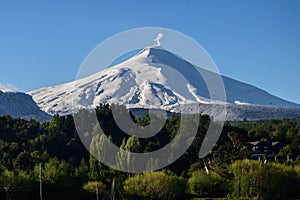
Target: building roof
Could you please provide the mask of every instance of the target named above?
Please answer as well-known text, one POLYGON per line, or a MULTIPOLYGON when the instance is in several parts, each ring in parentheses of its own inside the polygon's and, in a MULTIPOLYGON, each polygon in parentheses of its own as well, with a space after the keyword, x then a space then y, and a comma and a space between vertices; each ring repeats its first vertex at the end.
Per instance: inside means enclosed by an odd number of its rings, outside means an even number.
POLYGON ((274 146, 280 143, 278 142, 280 141, 275 141, 277 142, 272 142, 272 146, 274 146))
POLYGON ((278 143, 279 145, 279 141, 271 142, 264 142, 258 141, 255 141, 251 142, 247 142, 250 144, 254 146, 256 146, 260 143, 264 143, 264 144, 268 143, 272 145, 273 146, 277 145, 278 143))
POLYGON ((255 146, 261 142, 259 141, 255 141, 253 142, 249 142, 247 143, 251 144, 255 146))

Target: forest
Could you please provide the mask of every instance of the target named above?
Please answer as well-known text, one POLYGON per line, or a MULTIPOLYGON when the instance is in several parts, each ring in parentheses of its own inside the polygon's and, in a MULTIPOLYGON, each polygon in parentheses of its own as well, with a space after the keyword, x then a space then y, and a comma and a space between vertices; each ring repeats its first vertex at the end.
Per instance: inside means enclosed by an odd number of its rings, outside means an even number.
MULTIPOLYGON (((280 120, 225 122, 220 138, 208 155, 200 160, 198 153, 212 118, 207 115, 200 115, 200 119, 197 133, 190 147, 178 160, 161 170, 141 173, 128 173, 115 170, 103 164, 91 154, 84 146, 78 133, 74 122, 75 116, 70 115, 64 116, 54 115, 50 122, 40 122, 5 116, 0 117, 0 199, 40 199, 42 194, 42 199, 111 199, 112 195, 117 199, 142 199, 153 200, 176 199, 220 198, 227 199, 288 199, 300 197, 300 120, 284 119, 280 120), (261 160, 252 158, 249 143, 254 141, 268 142, 278 142, 282 145, 279 150, 271 155, 270 159, 261 160)), ((91 146, 101 141, 102 136, 99 132, 99 124, 107 137, 123 150, 136 153, 150 152, 162 148, 174 138, 180 126, 180 115, 173 115, 168 119, 159 133, 148 139, 139 138, 125 134, 118 126, 114 120, 111 107, 116 105, 105 104, 97 107, 96 112, 98 123, 85 131, 90 140, 91 146)), ((131 119, 139 126, 143 127, 151 123, 153 119, 147 114, 141 117, 136 117, 130 112, 131 119)), ((78 115, 89 115, 89 111, 81 110, 78 115)), ((106 149, 101 149, 101 155, 111 153, 106 149)), ((121 105, 120 110, 124 109, 121 105)))

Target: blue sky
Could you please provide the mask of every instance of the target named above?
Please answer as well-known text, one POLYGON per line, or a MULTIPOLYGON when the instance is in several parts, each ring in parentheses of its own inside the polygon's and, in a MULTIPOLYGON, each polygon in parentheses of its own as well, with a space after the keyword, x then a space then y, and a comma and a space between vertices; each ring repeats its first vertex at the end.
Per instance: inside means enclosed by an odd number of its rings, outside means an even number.
POLYGON ((217 65, 222 74, 244 82, 252 84, 284 99, 300 103, 299 87, 300 83, 300 1, 198 1, 194 0, 178 1, 132 1, 33 1, 14 1, 2 0, 0 6, 0 86, 15 86, 25 92, 42 87, 68 82, 74 80, 78 69, 87 54, 98 44, 112 35, 129 29, 148 26, 163 27, 179 31, 191 37, 200 43, 209 53, 217 65))

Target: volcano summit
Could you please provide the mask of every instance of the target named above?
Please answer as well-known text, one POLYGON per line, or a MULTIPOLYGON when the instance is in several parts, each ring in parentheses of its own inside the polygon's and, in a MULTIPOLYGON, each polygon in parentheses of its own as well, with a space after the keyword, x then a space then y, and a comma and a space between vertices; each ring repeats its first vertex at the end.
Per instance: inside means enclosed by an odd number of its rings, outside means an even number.
POLYGON ((140 108, 147 109, 151 108, 167 110, 172 112, 176 110, 179 105, 193 104, 200 105, 225 104, 231 106, 238 105, 248 107, 262 106, 300 108, 300 105, 284 100, 256 87, 230 78, 225 76, 220 76, 223 80, 226 94, 226 101, 218 100, 218 95, 212 99, 206 83, 203 77, 208 77, 212 79, 220 75, 199 67, 195 66, 184 59, 168 51, 160 46, 153 46, 151 47, 146 47, 137 54, 129 59, 121 63, 84 78, 64 84, 43 88, 29 92, 42 110, 52 115, 56 113, 64 115, 77 112, 79 109, 86 108, 90 109, 94 108, 101 103, 112 103, 125 105, 129 108, 140 108))

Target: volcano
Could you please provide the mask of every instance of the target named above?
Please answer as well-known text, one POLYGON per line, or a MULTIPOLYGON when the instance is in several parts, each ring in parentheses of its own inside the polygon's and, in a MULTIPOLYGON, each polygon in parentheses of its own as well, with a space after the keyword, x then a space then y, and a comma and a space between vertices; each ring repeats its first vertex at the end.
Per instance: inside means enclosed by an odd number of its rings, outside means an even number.
POLYGON ((202 75, 213 78, 219 76, 218 74, 196 66, 182 58, 168 51, 160 46, 153 46, 151 47, 146 47, 137 54, 125 61, 84 78, 67 83, 59 85, 43 88, 29 92, 40 108, 44 111, 52 115, 56 113, 63 115, 68 114, 75 113, 81 108, 93 109, 101 103, 120 104, 126 105, 129 108, 141 108, 146 109, 153 108, 166 110, 172 112, 177 109, 178 105, 191 104, 205 105, 220 104, 226 104, 230 106, 238 105, 239 107, 244 106, 262 106, 277 107, 300 108, 299 104, 293 103, 272 95, 265 91, 256 87, 233 79, 225 76, 221 76, 224 84, 226 95, 226 100, 218 99, 218 97, 211 98, 209 91, 202 75))

